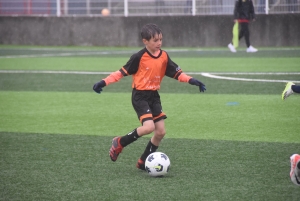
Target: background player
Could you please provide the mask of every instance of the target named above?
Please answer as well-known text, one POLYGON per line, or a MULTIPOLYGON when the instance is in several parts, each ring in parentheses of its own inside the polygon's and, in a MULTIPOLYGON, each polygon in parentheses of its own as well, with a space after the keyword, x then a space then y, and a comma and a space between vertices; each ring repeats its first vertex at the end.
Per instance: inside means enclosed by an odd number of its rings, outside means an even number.
MULTIPOLYGON (((240 30, 239 33, 239 40, 243 37, 245 37, 245 41, 247 46, 246 52, 250 53, 257 52, 258 50, 252 46, 251 47, 250 40, 249 21, 251 20, 255 21, 255 13, 253 4, 252 0, 238 0, 235 2, 234 13, 234 22, 238 21, 239 23, 240 30)), ((229 43, 228 46, 231 52, 236 52, 236 50, 232 43, 229 43)))

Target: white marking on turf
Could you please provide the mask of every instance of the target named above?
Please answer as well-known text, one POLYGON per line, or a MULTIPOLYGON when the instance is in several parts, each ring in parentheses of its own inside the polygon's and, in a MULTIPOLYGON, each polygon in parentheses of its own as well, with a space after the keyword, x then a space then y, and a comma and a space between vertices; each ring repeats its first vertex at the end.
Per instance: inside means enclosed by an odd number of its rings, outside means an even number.
MULTIPOLYGON (((0 58, 8 58, 6 59, 15 58, 28 58, 45 57, 61 57, 78 56, 85 56, 102 55, 112 55, 112 53, 110 52, 75 52, 77 53, 73 52, 75 53, 60 53, 46 54, 42 54, 24 55, 14 55, 0 56, 0 58)), ((122 51, 124 52, 118 51, 120 52, 114 53, 114 55, 119 54, 125 54, 129 53, 127 52, 122 51)))
MULTIPOLYGON (((300 81, 288 80, 276 80, 260 79, 243 78, 229 77, 221 76, 210 74, 212 73, 201 73, 201 75, 207 77, 216 79, 231 80, 240 81, 244 81, 261 82, 289 82, 300 83, 300 81)), ((300 74, 300 73, 290 73, 293 74, 300 74)), ((271 75, 273 74, 267 73, 270 75, 271 75)), ((277 73, 277 75, 281 75, 279 74, 277 73)), ((261 73, 260 73, 261 75, 263 74, 261 73)), ((245 75, 247 75, 246 73, 245 75)))
MULTIPOLYGON (((210 74, 223 75, 292 75, 299 74, 300 76, 300 72, 205 72, 206 73, 210 74)), ((204 72, 186 72, 189 74, 195 74, 202 75, 204 72)))

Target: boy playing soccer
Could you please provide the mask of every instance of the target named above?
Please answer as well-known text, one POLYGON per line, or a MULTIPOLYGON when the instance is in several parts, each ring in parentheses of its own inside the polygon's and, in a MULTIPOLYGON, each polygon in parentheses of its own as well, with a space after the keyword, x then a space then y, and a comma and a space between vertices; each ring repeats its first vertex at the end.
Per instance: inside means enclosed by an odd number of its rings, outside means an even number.
POLYGON ((145 135, 149 134, 153 132, 154 134, 148 143, 144 151, 136 165, 140 170, 145 170, 145 160, 149 154, 155 152, 166 133, 164 119, 167 119, 166 114, 162 111, 162 107, 160 97, 158 91, 160 88, 160 84, 164 76, 176 79, 181 82, 187 82, 192 85, 195 85, 199 87, 200 92, 204 92, 206 89, 203 83, 183 73, 179 66, 171 60, 167 52, 161 49, 163 36, 160 28, 154 24, 147 24, 142 28, 141 33, 142 40, 145 46, 142 50, 132 55, 127 63, 120 69, 114 72, 93 86, 93 90, 97 93, 101 93, 103 87, 118 81, 125 76, 132 75, 132 104, 142 125, 123 136, 113 138, 109 154, 112 161, 116 161, 123 148, 145 135))

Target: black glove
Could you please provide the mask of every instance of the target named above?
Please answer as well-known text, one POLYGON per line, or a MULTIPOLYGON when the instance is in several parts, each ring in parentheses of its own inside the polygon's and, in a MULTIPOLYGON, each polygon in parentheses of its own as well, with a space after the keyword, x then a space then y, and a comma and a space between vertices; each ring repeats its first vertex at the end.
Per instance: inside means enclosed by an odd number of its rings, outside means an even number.
POLYGON ((192 78, 189 80, 189 84, 199 86, 199 88, 200 92, 204 92, 206 89, 204 84, 196 79, 192 78))
POLYGON ((96 83, 95 85, 94 83, 93 89, 95 92, 100 94, 102 90, 102 88, 106 86, 106 84, 104 80, 100 80, 102 81, 96 83))

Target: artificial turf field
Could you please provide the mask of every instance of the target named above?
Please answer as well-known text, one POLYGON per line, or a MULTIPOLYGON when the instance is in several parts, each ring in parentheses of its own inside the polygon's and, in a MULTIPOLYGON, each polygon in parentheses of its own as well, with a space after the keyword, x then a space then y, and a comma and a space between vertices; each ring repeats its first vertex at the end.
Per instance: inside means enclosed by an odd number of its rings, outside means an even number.
POLYGON ((100 95, 93 92, 92 85, 111 72, 117 70, 126 63, 130 55, 142 48, 34 47, 0 46, 0 200, 181 200, 285 200, 300 200, 300 188, 292 184, 289 177, 290 166, 289 157, 295 153, 300 153, 300 96, 294 94, 285 101, 280 100, 286 79, 300 82, 300 48, 260 48, 256 54, 248 54, 241 48, 237 54, 232 54, 226 48, 212 49, 180 48, 166 49, 171 57, 185 72, 206 83, 207 92, 200 94, 197 87, 165 77, 160 92, 163 108, 168 117, 165 122, 167 133, 158 150, 164 152, 171 158, 171 170, 164 178, 151 178, 144 172, 136 169, 135 164, 143 151, 150 136, 144 137, 125 148, 116 162, 111 162, 108 153, 112 137, 125 134, 140 125, 131 104, 131 77, 126 77, 119 82, 104 88, 100 95), (224 77, 221 79, 206 77, 202 73, 224 77))

